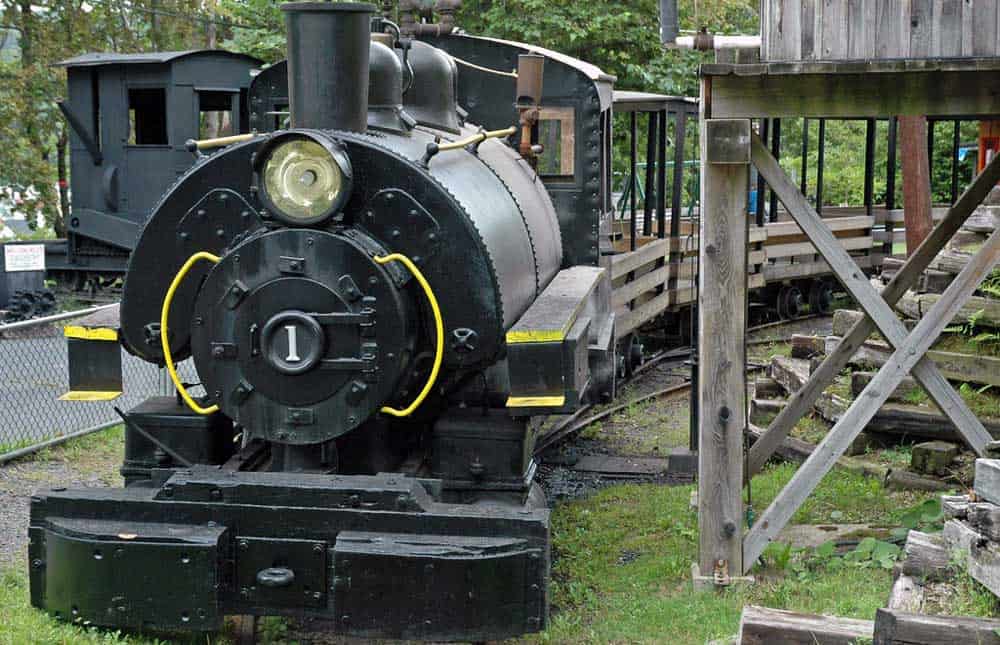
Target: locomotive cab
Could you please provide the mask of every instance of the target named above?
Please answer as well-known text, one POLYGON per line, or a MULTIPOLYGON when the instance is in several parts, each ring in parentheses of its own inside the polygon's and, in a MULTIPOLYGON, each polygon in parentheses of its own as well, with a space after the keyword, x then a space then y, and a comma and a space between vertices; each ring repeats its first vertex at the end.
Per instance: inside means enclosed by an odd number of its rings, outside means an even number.
POLYGON ((47 267, 61 275, 118 276, 158 198, 194 161, 183 145, 187 139, 249 132, 249 89, 252 71, 262 62, 252 57, 214 49, 136 54, 88 53, 57 63, 67 71, 67 99, 57 104, 70 125, 72 217, 68 218, 67 244, 47 246, 47 267))
POLYGON ((572 412, 584 403, 613 396, 615 355, 609 274, 598 262, 575 263, 560 216, 519 136, 533 136, 515 122, 490 130, 468 121, 456 102, 456 63, 441 49, 369 32, 373 7, 364 4, 292 3, 285 10, 289 59, 258 77, 275 105, 287 99, 290 127, 248 137, 198 161, 158 202, 130 260, 122 304, 120 338, 128 352, 168 368, 179 396, 154 398, 127 414, 125 489, 52 491, 33 499, 30 546, 32 603, 55 614, 115 627, 217 630, 224 615, 288 614, 333 619, 337 632, 370 637, 481 641, 545 629, 549 560, 548 511, 535 478, 534 444, 541 415, 572 412), (204 395, 181 382, 175 364, 192 356, 204 395), (403 91, 435 82, 448 91, 403 91), (286 70, 284 87, 269 71, 286 70))

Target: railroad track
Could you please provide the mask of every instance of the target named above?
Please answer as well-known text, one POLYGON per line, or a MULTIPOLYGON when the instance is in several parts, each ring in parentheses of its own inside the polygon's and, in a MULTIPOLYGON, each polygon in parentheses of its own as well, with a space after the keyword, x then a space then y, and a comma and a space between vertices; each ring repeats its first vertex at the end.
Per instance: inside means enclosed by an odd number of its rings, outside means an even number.
MULTIPOLYGON (((604 409, 599 412, 589 415, 596 405, 588 405, 558 422, 540 437, 535 446, 534 455, 539 456, 547 450, 569 439, 593 423, 603 420, 633 405, 659 398, 690 389, 692 383, 689 378, 683 382, 656 390, 633 399, 604 409)), ((677 348, 656 353, 634 370, 633 374, 622 382, 622 386, 636 382, 642 375, 653 367, 664 362, 675 362, 679 365, 687 363, 691 354, 691 348, 677 348)), ((776 328, 823 316, 816 314, 783 321, 773 322, 747 328, 748 335, 762 330, 776 328)), ((747 346, 766 343, 786 342, 790 337, 783 336, 778 338, 747 340, 747 346)), ((747 371, 751 372, 766 369, 766 365, 747 362, 747 371)))

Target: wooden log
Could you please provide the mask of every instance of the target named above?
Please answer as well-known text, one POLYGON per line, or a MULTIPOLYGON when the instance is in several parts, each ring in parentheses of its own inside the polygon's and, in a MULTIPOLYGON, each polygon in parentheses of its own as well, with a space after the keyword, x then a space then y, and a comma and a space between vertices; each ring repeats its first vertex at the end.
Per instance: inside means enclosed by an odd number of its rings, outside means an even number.
POLYGON ((850 401, 832 393, 824 392, 813 404, 814 409, 818 412, 823 419, 831 423, 836 423, 844 413, 850 407, 850 401))
POLYGON ((874 626, 872 621, 798 613, 782 610, 746 605, 743 609, 740 626, 740 645, 852 645, 860 641, 869 640, 873 637, 874 626))
POLYGON ((966 519, 969 504, 969 498, 965 495, 942 495, 940 499, 943 516, 949 519, 966 519))
POLYGON ((825 338, 816 336, 793 334, 791 341, 791 357, 801 359, 809 359, 825 353, 825 338))
MULTIPOLYGON (((773 453, 789 463, 802 463, 815 451, 815 445, 793 437, 787 436, 773 453)), ((836 463, 837 467, 859 473, 877 479, 885 484, 890 473, 886 467, 860 460, 852 459, 848 457, 842 457, 836 463)), ((756 441, 765 431, 752 423, 748 424, 747 433, 752 442, 756 441)))
POLYGON ((758 377, 755 381, 754 394, 755 398, 762 399, 776 399, 784 396, 784 390, 778 382, 768 377, 758 377))
POLYGON ((862 431, 857 436, 845 452, 846 456, 856 456, 866 454, 883 446, 881 441, 880 441, 870 433, 862 431))
POLYGON ((990 502, 978 502, 968 504, 967 516, 967 520, 970 526, 980 534, 992 541, 996 542, 1000 541, 1000 507, 990 502))
MULTIPOLYGON (((927 408, 903 404, 885 404, 867 424, 866 430, 896 436, 904 435, 913 438, 958 442, 962 439, 945 417, 927 408)), ((992 436, 1000 437, 1000 423, 993 421, 984 421, 984 426, 992 436)))
POLYGON ((918 290, 922 292, 934 294, 940 294, 944 292, 954 279, 953 274, 948 273, 932 269, 926 269, 918 285, 918 290))
MULTIPOLYGON (((929 350, 925 355, 936 364, 943 375, 951 380, 1000 386, 1000 359, 984 355, 974 355, 934 350, 929 350)), ((868 341, 859 346, 850 360, 851 364, 865 366, 882 366, 892 351, 883 341, 868 341)), ((828 354, 836 348, 841 339, 835 336, 826 337, 826 348, 828 354)))
POLYGON ((1000 645, 1000 620, 968 617, 946 616, 935 616, 904 612, 893 609, 877 609, 874 627, 874 645, 950 645, 960 643, 966 643, 980 645, 1000 645))
POLYGON ((770 376, 781 385, 790 394, 798 391, 809 378, 810 374, 809 360, 776 356, 771 359, 770 376))
POLYGON ((942 476, 946 475, 951 464, 959 452, 958 445, 941 441, 931 441, 914 445, 911 452, 911 469, 916 472, 933 475, 942 476))
POLYGON ((957 555, 961 562, 967 562, 969 554, 973 546, 986 542, 983 537, 966 523, 956 519, 950 519, 945 522, 942 535, 951 553, 957 555))
POLYGON ((953 574, 950 554, 943 540, 940 536, 912 530, 908 534, 904 548, 905 558, 902 562, 901 570, 903 574, 924 581, 942 581, 951 578, 953 574))
POLYGON ((974 579, 991 591, 996 596, 1000 596, 1000 548, 996 543, 992 543, 983 538, 975 542, 972 542, 969 549, 969 554, 966 562, 968 574, 974 579))
POLYGON ((866 316, 862 313, 857 311, 841 309, 835 311, 832 323, 832 335, 842 337, 848 334, 851 329, 854 325, 866 316))
POLYGON ((963 226, 963 229, 968 231, 987 235, 992 233, 996 228, 1000 219, 1000 208, 996 205, 984 204, 977 208, 963 226))
POLYGON ((934 492, 937 491, 946 491, 952 489, 954 486, 938 479, 929 478, 922 475, 905 470, 893 469, 888 471, 884 483, 887 488, 891 490, 918 490, 934 492))
POLYGON ((1000 459, 977 459, 975 463, 974 486, 974 490, 978 500, 984 500, 996 504, 1000 504, 1000 459))
POLYGON ((940 252, 931 265, 935 269, 949 273, 958 274, 970 260, 973 254, 953 249, 948 249, 940 252))
MULTIPOLYGON (((951 319, 951 324, 963 324, 974 317, 979 326, 1000 327, 1000 300, 974 296, 966 301, 951 319)), ((939 299, 942 295, 935 293, 916 294, 908 293, 897 304, 897 310, 912 319, 921 319, 939 299)))
MULTIPOLYGON (((853 396, 857 398, 874 376, 875 372, 863 371, 856 371, 851 374, 851 391, 853 396)), ((906 377, 893 393, 889 395, 888 401, 903 402, 908 394, 919 387, 916 381, 911 377, 906 377)))
POLYGON ((891 590, 887 604, 887 608, 913 613, 917 613, 921 611, 923 605, 924 593, 924 586, 911 576, 903 575, 899 575, 896 579, 891 590))
POLYGON ((882 267, 882 271, 881 275, 883 282, 887 282, 892 279, 895 275, 905 264, 906 260, 902 258, 887 257, 883 260, 882 267))
POLYGON ((781 399, 758 399, 756 398, 751 401, 750 412, 750 422, 757 425, 766 426, 773 420, 774 416, 780 412, 785 406, 785 401, 781 399))

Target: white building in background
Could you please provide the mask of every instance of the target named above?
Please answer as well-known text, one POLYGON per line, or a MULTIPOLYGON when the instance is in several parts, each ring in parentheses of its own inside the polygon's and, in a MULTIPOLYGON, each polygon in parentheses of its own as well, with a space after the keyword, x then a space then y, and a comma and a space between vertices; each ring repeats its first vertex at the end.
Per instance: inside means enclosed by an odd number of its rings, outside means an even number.
POLYGON ((20 37, 20 33, 17 29, 0 27, 0 63, 7 63, 16 62, 20 60, 21 53, 19 41, 20 37))

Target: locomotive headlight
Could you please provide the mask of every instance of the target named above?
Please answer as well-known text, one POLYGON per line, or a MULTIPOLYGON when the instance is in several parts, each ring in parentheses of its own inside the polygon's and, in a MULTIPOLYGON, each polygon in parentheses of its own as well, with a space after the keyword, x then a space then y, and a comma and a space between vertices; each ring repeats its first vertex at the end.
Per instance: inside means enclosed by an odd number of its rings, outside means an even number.
POLYGON ((340 144, 318 132, 293 131, 276 137, 269 142, 259 156, 261 160, 257 169, 259 186, 266 205, 278 219, 295 226, 319 224, 341 210, 349 195, 351 186, 351 170, 350 163, 340 144))

